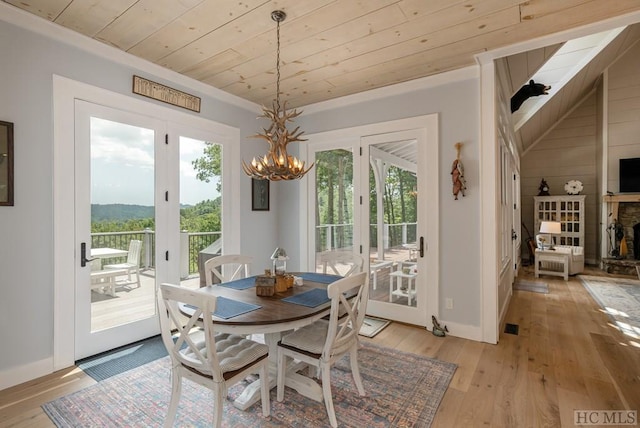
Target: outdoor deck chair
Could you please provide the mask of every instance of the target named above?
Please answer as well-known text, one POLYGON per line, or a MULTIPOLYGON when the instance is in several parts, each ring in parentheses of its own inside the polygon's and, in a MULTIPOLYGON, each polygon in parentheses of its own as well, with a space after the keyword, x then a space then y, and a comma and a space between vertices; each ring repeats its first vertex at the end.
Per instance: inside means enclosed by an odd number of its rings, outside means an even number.
POLYGON ((136 281, 137 287, 141 287, 139 270, 141 251, 142 245, 142 241, 138 240, 131 240, 129 246, 127 257, 127 261, 123 263, 104 265, 103 269, 107 270, 112 269, 126 269, 129 283, 131 283, 131 273, 135 271, 136 277, 136 281))

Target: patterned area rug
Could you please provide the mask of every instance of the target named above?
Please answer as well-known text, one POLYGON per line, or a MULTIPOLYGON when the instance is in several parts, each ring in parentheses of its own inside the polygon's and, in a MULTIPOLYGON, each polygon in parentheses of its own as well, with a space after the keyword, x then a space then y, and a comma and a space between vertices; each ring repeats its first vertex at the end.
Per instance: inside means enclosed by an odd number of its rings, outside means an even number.
POLYGON ((635 339, 640 339, 640 281, 633 279, 578 275, 585 287, 596 301, 604 310, 623 333, 635 339))
MULTIPOLYGON (((347 357, 339 361, 332 370, 332 386, 336 415, 340 427, 429 427, 456 368, 454 364, 363 343, 358 355, 361 374, 366 393, 366 397, 360 397, 353 383, 347 357)), ((58 427, 161 427, 165 416, 170 396, 170 374, 169 357, 163 358, 110 378, 95 385, 43 405, 44 410, 58 427)), ((275 387, 271 392, 271 416, 263 419, 259 402, 245 411, 238 410, 229 402, 224 404, 223 427, 297 427, 312 428, 329 426, 324 404, 305 398, 287 387, 283 403, 275 401, 275 387)), ((212 394, 209 390, 187 381, 184 385, 175 427, 200 427, 211 426, 213 415, 212 394)), ((239 385, 229 390, 229 398, 233 399, 241 393, 243 387, 239 385)))

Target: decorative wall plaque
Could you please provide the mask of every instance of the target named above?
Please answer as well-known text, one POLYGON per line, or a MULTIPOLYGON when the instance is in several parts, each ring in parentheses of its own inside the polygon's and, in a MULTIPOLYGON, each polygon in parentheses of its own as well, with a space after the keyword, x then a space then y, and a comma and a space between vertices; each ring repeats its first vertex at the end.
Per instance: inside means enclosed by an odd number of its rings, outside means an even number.
POLYGON ((135 75, 133 77, 133 93, 141 95, 170 104, 200 113, 201 99, 200 98, 149 80, 135 75))
POLYGON ((0 206, 14 206, 13 183, 14 176, 13 171, 13 123, 9 122, 0 121, 0 206))

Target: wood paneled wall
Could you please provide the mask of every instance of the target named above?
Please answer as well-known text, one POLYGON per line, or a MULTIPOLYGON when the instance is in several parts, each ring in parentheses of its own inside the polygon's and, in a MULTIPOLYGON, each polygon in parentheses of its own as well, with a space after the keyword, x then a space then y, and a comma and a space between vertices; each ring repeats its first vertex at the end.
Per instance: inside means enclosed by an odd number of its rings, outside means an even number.
POLYGON ((640 43, 636 43, 630 50, 610 67, 608 75, 608 145, 607 190, 615 193, 619 192, 619 158, 640 157, 640 43))
MULTIPOLYGON (((585 258, 588 263, 595 263, 597 252, 597 241, 596 237, 599 232, 596 213, 597 208, 596 167, 596 97, 594 93, 588 97, 570 114, 563 120, 542 140, 521 158, 521 170, 522 220, 532 234, 534 233, 533 222, 533 197, 537 195, 540 182, 543 177, 549 185, 551 195, 565 195, 564 184, 573 179, 580 180, 584 186, 582 194, 587 196, 585 202, 585 258)), ((523 229, 523 239, 527 236, 523 229)))

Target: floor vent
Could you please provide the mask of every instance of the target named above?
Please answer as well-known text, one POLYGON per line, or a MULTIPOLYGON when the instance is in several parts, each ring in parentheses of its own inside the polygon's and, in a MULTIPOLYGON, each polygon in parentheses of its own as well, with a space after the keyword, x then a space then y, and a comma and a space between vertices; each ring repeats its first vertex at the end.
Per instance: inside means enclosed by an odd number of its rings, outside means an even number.
POLYGON ((514 324, 506 323, 504 332, 508 334, 518 335, 519 327, 517 324, 514 324))

